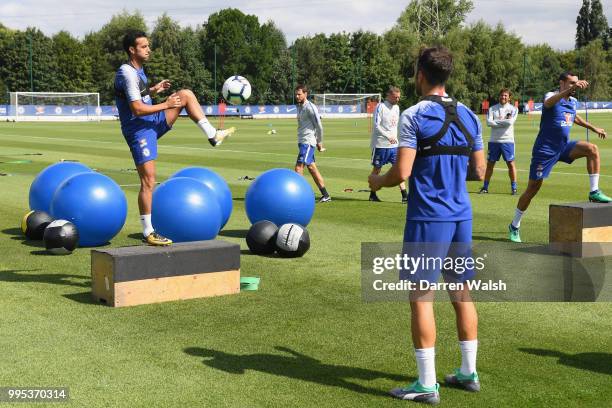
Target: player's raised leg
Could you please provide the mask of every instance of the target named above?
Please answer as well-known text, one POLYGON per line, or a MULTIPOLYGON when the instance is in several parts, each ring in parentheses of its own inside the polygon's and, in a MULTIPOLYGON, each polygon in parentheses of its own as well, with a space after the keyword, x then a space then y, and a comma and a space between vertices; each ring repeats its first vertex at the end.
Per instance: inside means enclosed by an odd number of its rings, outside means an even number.
POLYGON ((612 198, 603 193, 599 188, 600 162, 600 156, 598 147, 595 144, 584 141, 578 141, 572 149, 569 155, 570 159, 573 160, 585 157, 587 162, 587 169, 589 176, 590 184, 589 201, 600 203, 608 203, 612 202, 612 198))
POLYGON ((178 98, 179 105, 165 110, 166 120, 169 126, 173 125, 179 116, 183 108, 184 108, 189 116, 207 136, 210 143, 213 147, 219 145, 228 137, 235 132, 234 126, 224 130, 217 130, 212 126, 206 117, 195 95, 191 90, 185 89, 181 89, 170 96, 178 98))

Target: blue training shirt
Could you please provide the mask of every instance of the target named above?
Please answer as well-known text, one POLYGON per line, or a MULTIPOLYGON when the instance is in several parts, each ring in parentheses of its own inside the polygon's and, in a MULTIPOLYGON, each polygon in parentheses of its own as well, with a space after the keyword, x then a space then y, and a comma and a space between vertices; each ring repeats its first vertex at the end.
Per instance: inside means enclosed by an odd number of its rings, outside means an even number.
MULTIPOLYGON (((431 156, 416 157, 409 181, 407 220, 452 222, 472 219, 472 211, 466 184, 466 179, 469 157, 460 155, 433 155, 431 156)), ((445 114, 443 106, 433 101, 422 101, 402 112, 399 124, 399 147, 417 149, 417 141, 435 136, 444 124, 445 114)), ((475 114, 463 104, 457 103, 457 115, 474 139, 473 151, 483 150, 481 123, 475 114)), ((468 146, 468 140, 453 122, 447 132, 437 144, 441 146, 468 146)))
MULTIPOLYGON (((543 106, 539 132, 533 147, 533 156, 549 156, 559 154, 563 151, 569 140, 570 133, 576 114, 577 101, 573 96, 568 99, 563 98, 549 109, 543 106)), ((557 93, 558 92, 549 92, 544 96, 544 101, 557 93)))
POLYGON ((114 84, 115 92, 115 100, 119 115, 122 132, 125 136, 129 136, 140 130, 151 126, 150 122, 155 121, 156 115, 154 114, 137 117, 132 112, 129 104, 134 101, 139 100, 148 105, 152 105, 152 100, 148 92, 148 81, 143 68, 137 69, 129 64, 123 64, 117 71, 114 84))

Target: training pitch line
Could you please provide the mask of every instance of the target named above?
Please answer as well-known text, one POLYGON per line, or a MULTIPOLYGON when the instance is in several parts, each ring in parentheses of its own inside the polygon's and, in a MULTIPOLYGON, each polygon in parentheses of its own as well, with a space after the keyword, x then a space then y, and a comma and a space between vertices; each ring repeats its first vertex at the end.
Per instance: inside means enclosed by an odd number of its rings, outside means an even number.
MULTIPOLYGON (((181 150, 194 150, 209 153, 215 152, 217 154, 225 152, 230 153, 252 154, 295 158, 295 154, 291 154, 242 150, 222 149, 224 150, 214 150, 204 147, 177 146, 165 145, 158 145, 158 150, 170 150, 174 149, 181 150)), ((48 137, 20 134, 14 134, 0 133, 0 136, 4 136, 12 138, 21 138, 25 137, 35 139, 53 140, 60 141, 65 141, 78 144, 89 144, 125 145, 124 141, 118 142, 108 141, 88 140, 65 138, 48 137)), ((329 159, 336 161, 354 161, 371 163, 371 159, 359 158, 351 158, 328 156, 324 153, 319 153, 319 158, 326 160, 329 159)), ((585 176, 587 173, 564 172, 552 171, 551 174, 578 176, 585 176)), ((500 171, 507 172, 507 169, 495 167, 495 171, 500 171)), ((600 177, 608 178, 612 178, 612 175, 600 174, 600 177)), ((520 172, 529 172, 529 170, 516 168, 520 172)))

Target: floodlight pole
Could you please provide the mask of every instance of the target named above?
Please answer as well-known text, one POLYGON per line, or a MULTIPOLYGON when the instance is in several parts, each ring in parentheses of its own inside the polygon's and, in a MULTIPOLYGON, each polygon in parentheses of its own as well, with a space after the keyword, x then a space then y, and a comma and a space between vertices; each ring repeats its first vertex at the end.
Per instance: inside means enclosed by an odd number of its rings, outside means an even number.
POLYGON ((214 100, 215 105, 218 101, 218 97, 217 82, 217 47, 215 42, 214 47, 214 89, 215 95, 214 100))
POLYGON ((291 66, 292 84, 292 88, 291 92, 292 96, 292 104, 295 105, 295 91, 297 74, 296 71, 296 57, 297 51, 295 48, 295 42, 291 52, 291 66))
POLYGON ((34 93, 33 80, 33 68, 32 66, 33 62, 32 53, 33 55, 32 44, 32 38, 31 33, 28 33, 28 40, 29 60, 29 71, 30 87, 30 91, 34 93))
POLYGON ((524 51, 523 60, 523 77, 521 95, 521 106, 524 107, 525 87, 526 67, 526 51, 524 51))
MULTIPOLYGON (((584 102, 585 106, 585 119, 588 124, 588 99, 585 94, 584 102)), ((586 131, 586 139, 588 143, 589 141, 589 129, 587 126, 586 131)))

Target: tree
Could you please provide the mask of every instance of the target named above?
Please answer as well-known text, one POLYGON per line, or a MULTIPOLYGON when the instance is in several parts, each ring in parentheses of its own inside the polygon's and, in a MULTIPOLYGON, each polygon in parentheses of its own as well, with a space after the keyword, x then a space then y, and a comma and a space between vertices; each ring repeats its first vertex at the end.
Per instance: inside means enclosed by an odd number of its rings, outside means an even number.
POLYGON ((396 59, 391 56, 388 44, 383 37, 371 32, 359 31, 351 35, 351 56, 353 60, 360 63, 360 75, 359 82, 355 81, 354 87, 354 91, 359 93, 372 92, 385 93, 390 85, 402 86, 403 82, 400 73, 400 60, 396 59))
POLYGON ((593 41, 578 51, 579 52, 578 59, 582 62, 583 72, 581 76, 589 82, 589 88, 583 92, 590 100, 606 100, 612 94, 610 86, 609 79, 612 74, 611 66, 607 60, 607 53, 603 48, 601 38, 593 41))
POLYGON ((414 71, 417 55, 421 44, 418 38, 418 34, 412 30, 406 29, 397 25, 383 35, 383 39, 390 56, 398 67, 397 76, 398 74, 398 84, 402 91, 402 98, 400 101, 400 105, 405 108, 416 102, 418 97, 415 90, 414 71))
POLYGON ((323 34, 317 34, 312 37, 304 37, 296 39, 291 48, 294 58, 297 71, 297 83, 306 84, 310 90, 321 92, 327 88, 326 81, 326 71, 328 62, 325 57, 327 44, 327 37, 323 34))
POLYGON ((421 40, 439 39, 452 30, 459 27, 464 22, 466 17, 474 8, 472 0, 412 0, 397 20, 397 25, 405 29, 413 30, 417 32, 421 40))
POLYGON ((609 29, 607 20, 603 10, 602 4, 600 0, 593 0, 591 4, 591 10, 589 18, 589 28, 591 40, 602 39, 602 45, 606 51, 609 47, 609 29))
POLYGON ((576 21, 577 28, 576 29, 576 35, 575 48, 577 49, 582 47, 586 45, 590 40, 590 26, 589 22, 591 7, 590 0, 584 0, 578 14, 576 21))
POLYGON ((216 59, 218 83, 232 75, 238 74, 246 77, 251 82, 253 89, 252 102, 259 103, 265 99, 264 95, 268 93, 272 76, 274 61, 279 58, 286 45, 283 33, 271 22, 260 25, 258 18, 253 15, 247 15, 236 9, 228 8, 212 14, 204 25, 202 34, 200 38, 205 60, 210 68, 216 59))
POLYGON ((188 27, 183 29, 180 34, 179 58, 181 66, 184 72, 182 87, 191 89, 197 96, 200 102, 210 104, 214 103, 216 94, 213 88, 213 80, 210 71, 205 68, 205 62, 199 39, 201 30, 194 30, 188 27))
POLYGON ((604 13, 602 4, 600 0, 584 0, 576 20, 577 27, 576 34, 576 49, 582 48, 594 40, 601 39, 601 43, 604 49, 608 50, 610 39, 610 29, 604 13))
MULTIPOLYGON (((151 84, 157 83, 163 79, 170 79, 174 91, 185 87, 185 82, 186 72, 182 69, 179 57, 180 50, 181 30, 179 24, 171 19, 165 12, 157 21, 150 36, 151 56, 147 64, 147 75, 151 84)), ((169 93, 165 93, 155 97, 156 102, 160 102, 166 98, 169 93)))
POLYGON ((52 48, 57 64, 57 68, 55 75, 61 91, 70 92, 90 92, 94 87, 94 83, 92 73, 92 57, 86 53, 81 43, 65 31, 60 31, 52 37, 53 44, 52 48))

